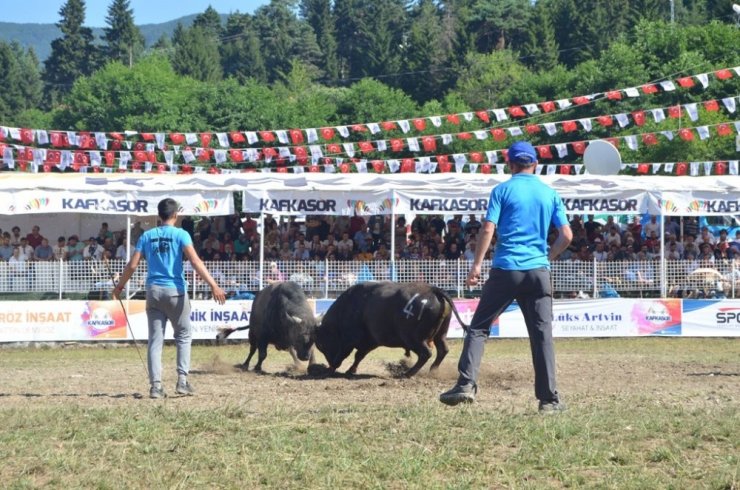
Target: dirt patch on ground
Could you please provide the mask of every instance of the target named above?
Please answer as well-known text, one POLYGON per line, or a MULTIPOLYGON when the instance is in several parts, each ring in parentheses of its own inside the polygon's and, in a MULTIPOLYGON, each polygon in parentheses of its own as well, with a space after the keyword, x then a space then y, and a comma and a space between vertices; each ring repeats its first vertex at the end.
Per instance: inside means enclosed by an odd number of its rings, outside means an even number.
MULTIPOLYGON (((414 360, 404 358, 401 349, 379 349, 363 361, 356 375, 336 374, 329 376, 319 371, 308 372, 305 365, 294 366, 288 355, 271 349, 264 366, 265 373, 246 372, 239 368, 246 350, 243 346, 194 346, 191 381, 198 393, 193 397, 174 397, 174 349, 168 346, 164 352, 165 388, 170 395, 163 403, 203 409, 228 405, 259 411, 277 409, 312 409, 361 403, 383 405, 392 404, 405 405, 429 401, 453 385, 457 377, 456 365, 460 346, 459 341, 437 371, 429 372, 427 365, 416 377, 408 379, 401 376, 414 360)), ((716 403, 738 403, 740 399, 740 368, 731 352, 740 353, 740 340, 725 340, 730 343, 729 353, 712 362, 682 361, 664 353, 656 357, 611 349, 584 350, 582 344, 564 342, 558 343, 558 364, 560 389, 569 404, 596 404, 627 395, 645 395, 665 400, 667 404, 702 405, 716 403)), ((149 400, 145 370, 133 347, 106 350, 70 347, 63 349, 16 351, 7 348, 0 357, 0 402, 5 408, 55 404, 75 404, 85 407, 108 406, 126 403, 162 403, 149 400)), ((478 401, 480 405, 498 410, 525 411, 535 406, 531 360, 526 341, 509 345, 504 353, 497 353, 495 346, 489 347, 482 365, 478 401)), ((343 370, 352 362, 348 359, 343 370)))

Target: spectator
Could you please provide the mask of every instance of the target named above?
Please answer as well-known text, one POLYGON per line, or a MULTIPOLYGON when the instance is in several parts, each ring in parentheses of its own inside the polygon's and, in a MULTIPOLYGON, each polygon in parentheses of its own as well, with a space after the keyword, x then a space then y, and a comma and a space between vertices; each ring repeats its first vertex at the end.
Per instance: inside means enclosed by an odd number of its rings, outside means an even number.
POLYGON ((346 250, 352 251, 354 248, 354 244, 353 240, 349 238, 349 232, 346 231, 342 233, 342 238, 339 242, 339 245, 345 247, 346 250))
POLYGON ((53 260, 54 256, 54 250, 49 244, 47 238, 42 238, 41 243, 35 248, 34 252, 33 259, 37 261, 49 261, 53 260))
POLYGON ((21 247, 14 247, 12 254, 8 260, 9 272, 11 276, 11 283, 13 291, 23 291, 27 290, 27 280, 26 267, 27 257, 22 252, 21 247))
POLYGON ((467 234, 473 233, 477 234, 480 229, 482 225, 480 221, 479 222, 474 214, 470 214, 468 220, 465 224, 464 228, 464 232, 467 234))
MULTIPOLYGON (((595 249, 593 255, 594 260, 598 262, 606 261, 608 253, 605 246, 605 243, 597 238, 595 249)), ((619 244, 615 244, 614 246, 619 247, 619 244)))
MULTIPOLYGON (((237 260, 242 260, 249 255, 250 243, 246 235, 247 234, 242 233, 234 243, 233 248, 235 256, 237 260)), ((268 249, 273 248, 268 246, 268 249)))
POLYGON ((635 242, 639 243, 641 241, 642 233, 642 225, 640 221, 640 215, 634 215, 631 223, 627 226, 627 230, 632 236, 635 242))
POLYGON ((234 252, 232 243, 225 243, 223 252, 221 254, 221 260, 226 261, 232 261, 236 259, 236 255, 234 252))
POLYGON ((386 244, 382 242, 381 242, 378 247, 377 251, 374 252, 373 257, 376 260, 390 260, 390 254, 386 244))
POLYGON ((608 235, 611 229, 616 229, 617 234, 620 235, 622 231, 620 223, 616 222, 615 223, 614 216, 608 216, 606 224, 604 226, 605 231, 608 235))
POLYGON ((450 241, 446 246, 444 255, 445 259, 450 260, 457 260, 463 255, 458 247, 458 243, 455 241, 450 241))
POLYGON ((698 221, 696 217, 689 216, 689 217, 684 218, 684 223, 683 227, 684 237, 689 234, 695 237, 699 236, 699 228, 698 221))
POLYGON ((702 267, 707 266, 712 266, 715 262, 715 257, 712 249, 710 243, 704 243, 701 247, 701 251, 697 259, 702 266, 702 267))
POLYGON ((366 224, 364 218, 355 214, 350 218, 349 228, 348 233, 349 231, 349 236, 353 236, 359 231, 364 231, 366 228, 366 224))
POLYGON ((475 251, 476 243, 475 241, 471 241, 466 244, 466 249, 463 255, 464 260, 469 261, 473 261, 475 257, 475 251))
POLYGON ((134 244, 138 243, 138 240, 140 237, 144 232, 143 227, 142 229, 142 224, 140 221, 136 221, 132 229, 130 234, 131 236, 131 243, 134 244))
MULTIPOLYGON (((587 215, 587 221, 583 225, 585 232, 585 237, 589 242, 593 243, 594 239, 601 233, 601 224, 594 220, 594 215, 587 215)), ((576 238, 580 238, 578 235, 576 238)))
POLYGON ((130 257, 129 256, 129 250, 127 250, 126 242, 121 240, 116 248, 115 252, 112 256, 117 260, 123 260, 128 261, 130 257))
POLYGON ((668 217, 665 225, 665 230, 666 234, 672 234, 677 237, 680 235, 680 226, 678 222, 673 218, 668 217))
POLYGON ((384 220, 383 216, 379 215, 374 215, 369 218, 368 224, 368 229, 374 241, 377 242, 383 238, 384 232, 384 220))
POLYGON ((373 240, 372 236, 367 229, 361 230, 357 232, 353 238, 353 242, 357 245, 356 246, 357 251, 362 252, 366 252, 372 248, 372 244, 373 240))
POLYGON ((191 216, 185 216, 181 221, 181 227, 191 238, 191 240, 194 240, 195 234, 195 222, 191 216))
POLYGON ((102 245, 105 241, 106 237, 107 238, 113 239, 113 234, 110 230, 107 222, 103 222, 99 231, 97 239, 98 244, 102 245))
POLYGON ((698 241, 701 243, 707 242, 713 245, 716 243, 716 238, 709 230, 707 226, 703 226, 701 229, 701 234, 698 238, 698 241))
POLYGON ((44 237, 40 233, 40 227, 35 224, 32 228, 32 232, 26 236, 27 242, 35 250, 41 243, 44 237))
POLYGON ((12 229, 12 234, 10 238, 10 245, 14 247, 18 246, 20 245, 21 233, 20 228, 17 226, 13 226, 12 229))
POLYGON ((79 238, 75 235, 71 235, 68 240, 67 248, 66 253, 66 260, 73 261, 82 261, 84 257, 83 256, 84 244, 79 242, 79 238))
POLYGON ((310 260, 310 251, 306 246, 305 242, 299 242, 293 253, 292 259, 297 260, 310 260))
MULTIPOLYGON (((434 230, 438 236, 442 236, 446 229, 446 224, 444 220, 441 215, 433 215, 429 221, 428 226, 428 230, 434 230)), ((413 231, 413 225, 412 228, 413 231)))
POLYGON ((655 236, 659 236, 660 229, 660 225, 657 221, 657 215, 650 215, 649 222, 644 225, 643 229, 645 237, 650 237, 653 232, 655 233, 655 236))
MULTIPOLYGON (((416 215, 414 219, 411 224, 411 229, 412 233, 418 233, 423 234, 427 233, 429 227, 429 223, 424 215, 416 215)), ((440 220, 442 220, 443 225, 444 223, 441 217, 436 217, 440 220)), ((437 232, 441 234, 441 230, 437 232)), ((444 230, 444 224, 442 229, 444 230)))
POLYGON ((104 239, 102 244, 103 252, 104 254, 106 251, 109 253, 110 257, 114 257, 116 253, 118 248, 114 242, 112 237, 108 237, 104 239))
POLYGON ((102 258, 102 254, 104 250, 102 246, 99 245, 95 237, 90 237, 86 246, 84 246, 82 253, 84 260, 99 260, 102 258))
POLYGON ((604 239, 607 246, 610 247, 613 245, 620 247, 621 245, 621 237, 616 227, 612 226, 607 228, 608 231, 604 239))
POLYGON ((33 258, 34 254, 34 247, 33 247, 29 245, 26 237, 21 237, 19 246, 21 249, 21 251, 25 257, 29 260, 33 258))
POLYGON ((353 252, 352 249, 345 246, 340 242, 337 248, 337 259, 341 261, 345 261, 352 260, 353 256, 353 252))
POLYGON ((274 283, 281 282, 284 280, 284 275, 280 270, 278 266, 277 262, 273 261, 274 262, 270 262, 268 271, 266 275, 266 280, 269 285, 274 283))
POLYGON ((65 237, 61 236, 58 239, 58 240, 56 245, 52 247, 53 249, 54 260, 64 260, 66 257, 66 252, 67 250, 65 237))
POLYGON ((673 241, 675 242, 668 244, 668 250, 666 254, 666 260, 670 260, 674 261, 676 260, 680 260, 681 256, 682 256, 678 249, 677 244, 678 246, 677 242, 673 241))
POLYGON ((242 228, 244 233, 250 241, 255 233, 256 233, 258 224, 257 221, 252 218, 251 214, 247 214, 245 219, 242 223, 242 228))
POLYGON ((684 248, 684 257, 687 258, 689 254, 694 258, 698 256, 700 252, 698 245, 695 242, 695 235, 691 234, 685 234, 684 243, 683 242, 684 248))

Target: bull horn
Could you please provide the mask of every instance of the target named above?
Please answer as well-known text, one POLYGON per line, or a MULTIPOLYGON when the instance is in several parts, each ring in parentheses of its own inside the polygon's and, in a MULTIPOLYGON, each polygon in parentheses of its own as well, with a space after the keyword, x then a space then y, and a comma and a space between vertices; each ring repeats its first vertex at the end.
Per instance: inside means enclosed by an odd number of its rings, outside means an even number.
POLYGON ((299 317, 292 315, 287 315, 289 320, 293 322, 293 323, 297 323, 299 324, 303 322, 303 320, 299 317))

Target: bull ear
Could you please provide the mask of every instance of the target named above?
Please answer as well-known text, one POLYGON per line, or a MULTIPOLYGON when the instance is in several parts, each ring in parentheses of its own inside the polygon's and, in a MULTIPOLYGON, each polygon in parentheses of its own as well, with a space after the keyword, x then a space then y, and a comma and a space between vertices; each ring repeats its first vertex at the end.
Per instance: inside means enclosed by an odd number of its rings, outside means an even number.
POLYGON ((327 312, 323 312, 315 316, 317 325, 319 325, 321 324, 326 313, 327 312))

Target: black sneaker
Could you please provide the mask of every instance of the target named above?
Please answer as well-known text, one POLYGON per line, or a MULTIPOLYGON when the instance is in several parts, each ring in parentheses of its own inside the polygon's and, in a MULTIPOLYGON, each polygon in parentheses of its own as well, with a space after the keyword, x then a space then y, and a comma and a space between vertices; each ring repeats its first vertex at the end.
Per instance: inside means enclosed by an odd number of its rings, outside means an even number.
POLYGON ((553 401, 549 402, 540 402, 538 409, 539 413, 544 414, 554 414, 566 411, 566 407, 565 404, 559 401, 553 401))
POLYGON ((447 405, 454 406, 463 403, 472 403, 475 399, 477 391, 477 385, 455 385, 453 388, 439 395, 439 401, 447 405))
POLYGON ((152 385, 150 389, 149 396, 152 399, 161 399, 166 397, 166 394, 161 386, 159 387, 152 385))
POLYGON ((176 389, 175 390, 177 394, 189 396, 194 395, 194 390, 191 384, 186 380, 184 381, 178 381, 176 385, 176 389))

